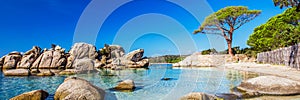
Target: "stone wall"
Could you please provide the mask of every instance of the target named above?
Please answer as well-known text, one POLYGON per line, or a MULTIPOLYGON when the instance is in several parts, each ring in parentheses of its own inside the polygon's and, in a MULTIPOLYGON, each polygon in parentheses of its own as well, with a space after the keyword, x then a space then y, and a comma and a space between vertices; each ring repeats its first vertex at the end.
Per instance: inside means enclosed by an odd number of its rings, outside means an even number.
POLYGON ((291 66, 289 67, 298 68, 299 70, 300 66, 300 51, 299 46, 300 48, 300 43, 295 45, 283 48, 278 49, 271 51, 259 53, 257 55, 257 62, 260 63, 264 63, 280 65, 291 66))

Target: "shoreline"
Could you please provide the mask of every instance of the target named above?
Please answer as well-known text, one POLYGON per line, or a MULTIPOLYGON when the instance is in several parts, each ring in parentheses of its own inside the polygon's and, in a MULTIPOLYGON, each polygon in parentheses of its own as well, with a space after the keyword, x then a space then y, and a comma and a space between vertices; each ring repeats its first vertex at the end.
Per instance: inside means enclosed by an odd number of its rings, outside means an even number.
POLYGON ((264 74, 276 76, 291 79, 296 81, 300 81, 300 71, 297 70, 297 69, 286 66, 280 65, 263 64, 251 63, 229 63, 231 64, 226 64, 221 67, 225 67, 226 69, 230 69, 242 71, 246 71, 251 72, 264 74))

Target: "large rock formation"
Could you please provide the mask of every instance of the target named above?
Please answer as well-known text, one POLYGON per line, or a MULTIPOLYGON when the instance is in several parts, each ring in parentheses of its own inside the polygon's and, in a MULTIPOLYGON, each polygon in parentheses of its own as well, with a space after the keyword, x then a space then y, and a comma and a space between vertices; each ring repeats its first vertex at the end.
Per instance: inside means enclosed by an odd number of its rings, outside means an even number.
POLYGON ((190 93, 186 95, 179 99, 182 100, 216 100, 219 98, 213 95, 210 95, 205 93, 199 92, 193 92, 191 93, 190 93))
POLYGON ((37 58, 38 58, 40 54, 41 48, 37 46, 33 46, 31 50, 30 50, 25 53, 24 54, 21 60, 19 66, 18 64, 17 68, 29 69, 37 58))
POLYGON ((94 62, 98 56, 98 53, 96 51, 96 47, 90 44, 82 43, 75 43, 72 47, 69 53, 71 55, 68 58, 68 60, 66 68, 69 69, 74 69, 74 68, 79 71, 83 70, 93 70, 94 66, 94 62), (89 66, 83 66, 83 64, 87 64, 89 66), (81 68, 79 67, 85 67, 89 69, 81 68))
POLYGON ((49 95, 46 91, 42 90, 36 90, 28 92, 27 92, 14 97, 9 100, 45 100, 48 96, 49 95))
POLYGON ((123 60, 124 64, 125 65, 132 68, 139 68, 144 67, 142 68, 150 66, 149 65, 149 60, 147 58, 143 58, 143 56, 144 50, 142 49, 139 49, 135 50, 129 53, 125 56, 125 63, 123 60))
POLYGON ((103 89, 99 88, 98 87, 93 85, 87 81, 83 79, 75 77, 68 77, 70 78, 66 78, 62 84, 58 87, 55 93, 54 98, 56 100, 104 100, 105 92, 103 89))
POLYGON ((99 56, 99 60, 96 61, 96 67, 108 67, 112 66, 112 64, 116 65, 120 65, 120 62, 116 62, 120 60, 120 58, 124 56, 125 55, 125 51, 124 50, 121 46, 117 45, 109 45, 105 44, 103 49, 102 47, 98 52, 99 56))
POLYGON ((121 69, 116 67, 117 66, 124 65, 135 68, 146 67, 150 64, 147 58, 143 58, 144 49, 140 49, 133 51, 126 55, 124 50, 121 46, 115 45, 110 45, 112 46, 107 45, 103 48, 96 52, 96 47, 90 44, 84 43, 75 43, 72 47, 68 53, 65 53, 65 49, 64 49, 57 45, 52 44, 52 48, 48 49, 45 48, 41 53, 41 47, 35 46, 23 55, 18 52, 12 52, 0 58, 0 68, 5 70, 18 68, 20 72, 15 72, 18 70, 14 70, 6 71, 7 75, 25 75, 50 76, 60 74, 60 75, 81 73, 86 72, 95 71, 94 68, 96 67, 100 68, 101 67, 106 67, 110 68, 112 67, 115 69, 121 69), (26 71, 21 69, 27 69, 31 73, 24 72, 26 71), (46 71, 40 71, 44 69, 51 69, 46 71))
POLYGON ((141 61, 143 58, 142 59, 144 51, 143 49, 138 49, 136 50, 135 50, 129 53, 125 56, 126 60, 129 60, 135 62, 141 61))
POLYGON ((22 57, 21 53, 19 52, 14 52, 16 51, 12 52, 7 55, 3 58, 1 59, 4 59, 3 64, 3 69, 11 69, 16 68, 17 65, 20 61, 22 57))
POLYGON ((90 44, 84 43, 75 43, 72 47, 70 51, 69 50, 70 57, 73 57, 75 59, 83 59, 85 58, 94 59, 92 60, 96 59, 96 58, 98 55, 96 51, 96 47, 90 44))
POLYGON ((54 46, 56 47, 49 50, 45 49, 44 49, 43 53, 39 56, 33 64, 31 68, 32 69, 56 69, 65 67, 66 64, 65 49, 63 49, 59 46, 54 46))
POLYGON ((114 59, 122 57, 125 55, 125 50, 123 49, 124 48, 118 45, 110 45, 109 47, 111 51, 111 53, 110 54, 112 59, 114 59))
POLYGON ((100 61, 96 61, 96 66, 99 67, 113 68, 113 69, 117 66, 126 66, 132 68, 141 68, 148 67, 149 65, 149 61, 147 58, 143 58, 144 50, 142 49, 138 49, 131 52, 125 55, 125 51, 124 50, 121 46, 115 45, 105 45, 104 48, 100 49, 99 51, 100 59, 101 59, 100 61))
POLYGON ((237 88, 242 91, 246 93, 243 94, 243 97, 250 97, 262 95, 289 95, 300 94, 300 83, 296 81, 284 78, 273 76, 261 76, 259 77, 253 78, 245 81, 240 84, 237 88))

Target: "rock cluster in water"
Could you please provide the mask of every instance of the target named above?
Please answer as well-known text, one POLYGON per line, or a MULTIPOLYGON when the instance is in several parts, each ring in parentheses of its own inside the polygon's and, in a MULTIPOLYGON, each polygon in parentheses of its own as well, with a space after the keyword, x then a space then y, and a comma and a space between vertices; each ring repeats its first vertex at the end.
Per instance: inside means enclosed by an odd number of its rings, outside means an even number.
POLYGON ((121 46, 115 45, 105 45, 105 47, 99 50, 96 50, 96 47, 90 44, 84 43, 75 43, 72 47, 69 52, 66 53, 64 49, 57 45, 52 45, 52 49, 45 49, 41 50, 41 48, 37 46, 33 46, 33 48, 23 54, 19 52, 12 52, 0 58, 0 66, 5 76, 26 76, 30 75, 45 76, 49 76, 57 74, 69 74, 82 73, 92 71, 96 68, 109 68, 116 69, 122 65, 127 67, 136 68, 148 67, 149 63, 148 59, 143 56, 144 50, 140 49, 133 51, 125 55, 125 51, 121 46))

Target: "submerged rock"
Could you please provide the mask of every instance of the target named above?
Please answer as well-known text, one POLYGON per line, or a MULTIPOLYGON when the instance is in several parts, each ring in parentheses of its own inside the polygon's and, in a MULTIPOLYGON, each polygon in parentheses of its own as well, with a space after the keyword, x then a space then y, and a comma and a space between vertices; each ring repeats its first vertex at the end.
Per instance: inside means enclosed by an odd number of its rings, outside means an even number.
POLYGON ((180 98, 180 100, 215 100, 219 98, 213 95, 208 94, 200 92, 193 92, 191 93, 190 93, 180 98))
POLYGON ((49 95, 46 91, 42 90, 36 90, 28 92, 27 92, 14 97, 9 100, 45 100, 48 96, 49 95))
POLYGON ((134 90, 135 86, 134 81, 132 80, 127 79, 129 80, 125 80, 119 83, 118 84, 114 89, 119 90, 134 90))
POLYGON ((291 95, 300 94, 300 83, 296 81, 288 79, 275 76, 262 76, 254 78, 242 82, 237 88, 240 90, 245 92, 243 95, 243 97, 250 97, 262 95, 291 95))
POLYGON ((99 88, 98 87, 93 85, 89 82, 83 79, 75 77, 68 77, 70 78, 66 78, 62 84, 58 87, 55 93, 54 98, 56 100, 104 100, 105 92, 103 89, 99 88))
POLYGON ((30 75, 29 72, 29 70, 27 69, 12 69, 8 70, 4 70, 4 72, 3 72, 5 76, 26 76, 30 75))

